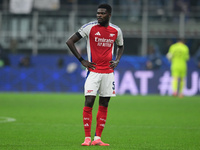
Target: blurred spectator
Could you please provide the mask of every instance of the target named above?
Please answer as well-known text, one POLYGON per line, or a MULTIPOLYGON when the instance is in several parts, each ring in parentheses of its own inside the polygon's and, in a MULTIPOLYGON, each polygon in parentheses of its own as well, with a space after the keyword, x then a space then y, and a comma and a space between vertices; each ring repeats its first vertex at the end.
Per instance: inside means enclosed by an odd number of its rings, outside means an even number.
POLYGON ((58 68, 63 68, 64 66, 64 59, 63 58, 59 58, 57 64, 58 68))
POLYGON ((194 56, 194 60, 197 67, 200 69, 200 45, 197 51, 194 56))
POLYGON ((164 15, 164 11, 163 6, 164 0, 163 2, 159 0, 150 0, 152 1, 148 1, 148 6, 152 13, 153 12, 155 11, 156 17, 157 18, 158 17, 159 19, 161 15, 162 17, 164 15))
POLYGON ((193 14, 192 15, 194 19, 199 20, 199 19, 198 15, 195 15, 199 13, 200 1, 200 0, 190 0, 190 5, 191 11, 193 14))
POLYGON ((165 21, 167 20, 169 15, 170 15, 171 12, 172 14, 173 4, 173 0, 149 0, 148 3, 148 8, 151 13, 153 13, 153 15, 154 16, 150 17, 151 15, 148 17, 151 19, 160 19, 158 20, 162 19, 160 20, 165 21))
POLYGON ((31 63, 30 56, 24 56, 20 58, 19 62, 19 66, 22 67, 30 67, 31 65, 31 63))
POLYGON ((156 69, 160 68, 160 67, 162 64, 161 56, 159 51, 157 47, 152 45, 150 45, 148 46, 148 50, 147 54, 148 52, 147 59, 148 59, 146 63, 146 68, 149 69, 156 69))
POLYGON ((0 44, 0 67, 9 66, 10 65, 10 61, 7 54, 5 52, 2 46, 0 44))
POLYGON ((130 20, 128 21, 136 22, 138 21, 140 16, 141 10, 141 1, 139 0, 120 0, 119 3, 121 7, 120 7, 122 11, 122 14, 123 16, 128 18, 130 20))
POLYGON ((178 0, 174 1, 174 8, 175 12, 179 12, 177 13, 181 12, 188 13, 190 6, 190 0, 178 0))
POLYGON ((175 0, 174 3, 174 7, 175 17, 175 21, 178 21, 179 20, 179 16, 176 15, 180 15, 180 13, 184 13, 186 17, 187 20, 189 16, 190 6, 190 0, 175 0))

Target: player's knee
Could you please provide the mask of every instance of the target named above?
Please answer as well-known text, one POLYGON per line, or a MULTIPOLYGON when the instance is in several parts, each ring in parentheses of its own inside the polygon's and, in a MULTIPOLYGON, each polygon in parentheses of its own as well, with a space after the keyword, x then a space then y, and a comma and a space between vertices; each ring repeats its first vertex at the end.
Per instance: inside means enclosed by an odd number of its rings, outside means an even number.
POLYGON ((92 108, 94 104, 95 98, 96 97, 86 97, 85 102, 85 106, 90 107, 92 108))
POLYGON ((108 107, 109 102, 110 98, 107 98, 103 99, 105 98, 100 98, 99 103, 100 106, 108 107))

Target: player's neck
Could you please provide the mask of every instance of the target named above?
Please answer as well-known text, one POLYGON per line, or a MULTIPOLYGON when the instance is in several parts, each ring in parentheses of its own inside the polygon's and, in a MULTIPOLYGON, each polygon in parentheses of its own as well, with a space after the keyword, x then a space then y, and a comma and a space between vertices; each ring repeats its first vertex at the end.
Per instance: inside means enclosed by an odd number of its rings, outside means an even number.
POLYGON ((104 22, 106 23, 100 23, 101 26, 108 27, 109 26, 109 22, 104 22))

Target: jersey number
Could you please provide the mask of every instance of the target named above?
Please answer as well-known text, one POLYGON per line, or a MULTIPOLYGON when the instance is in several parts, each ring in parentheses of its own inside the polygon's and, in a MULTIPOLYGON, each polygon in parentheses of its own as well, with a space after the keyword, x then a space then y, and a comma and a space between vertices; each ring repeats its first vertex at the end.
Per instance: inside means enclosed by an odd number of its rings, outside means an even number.
POLYGON ((112 83, 113 85, 112 89, 115 90, 115 82, 112 83))

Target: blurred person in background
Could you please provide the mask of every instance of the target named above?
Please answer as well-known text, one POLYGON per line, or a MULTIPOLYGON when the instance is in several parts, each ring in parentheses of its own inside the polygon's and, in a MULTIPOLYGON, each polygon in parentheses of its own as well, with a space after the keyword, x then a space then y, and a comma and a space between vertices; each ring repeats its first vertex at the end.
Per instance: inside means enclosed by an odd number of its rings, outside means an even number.
POLYGON ((200 43, 199 46, 193 58, 194 58, 195 63, 198 69, 200 69, 200 43))
POLYGON ((159 50, 156 46, 150 45, 148 47, 148 53, 147 57, 146 68, 151 70, 152 69, 159 69, 162 64, 161 56, 159 50))
POLYGON ((139 0, 120 0, 119 2, 122 13, 122 16, 126 17, 124 18, 127 19, 132 22, 138 22, 140 18, 141 12, 141 6, 142 8, 141 1, 139 0))
POLYGON ((171 68, 172 84, 172 88, 173 96, 179 96, 181 99, 184 95, 183 96, 183 91, 185 84, 185 78, 187 74, 187 62, 189 59, 190 58, 189 53, 189 49, 187 45, 185 43, 184 39, 178 39, 178 41, 170 46, 169 50, 167 54, 167 58, 171 61, 171 68))
POLYGON ((61 56, 57 61, 57 67, 59 68, 63 68, 65 63, 64 64, 64 60, 61 56))
POLYGON ((101 142, 101 137, 106 121, 107 117, 108 105, 111 97, 116 96, 115 91, 114 70, 117 66, 119 62, 124 50, 123 41, 123 37, 121 29, 115 25, 111 24, 110 21, 112 9, 110 5, 106 4, 102 4, 98 6, 97 13, 97 21, 90 22, 84 25, 75 33, 68 39, 66 43, 71 51, 74 55, 81 63, 88 70, 84 88, 85 98, 85 105, 83 109, 83 121, 85 133, 85 139, 83 144, 82 142, 82 146, 96 145, 105 146, 109 146, 109 144, 101 142), (91 143, 91 135, 92 115, 92 111, 96 96, 98 91, 99 95, 99 103, 98 112, 96 118, 96 130, 94 139, 91 143), (81 56, 76 47, 75 43, 86 36, 87 42, 87 48, 88 60, 84 60, 81 56), (116 42, 117 46, 117 53, 116 58, 117 59, 113 60, 114 42, 116 42))
POLYGON ((185 20, 186 22, 189 18, 190 8, 190 0, 174 0, 174 9, 175 15, 174 13, 175 17, 175 21, 179 21, 179 16, 182 12, 185 16, 185 20))
POLYGON ((31 61, 30 56, 26 55, 27 56, 22 56, 19 61, 19 66, 22 67, 30 67, 31 65, 31 61))
POLYGON ((1 44, 0 45, 0 67, 9 66, 10 65, 10 61, 9 58, 1 44))

